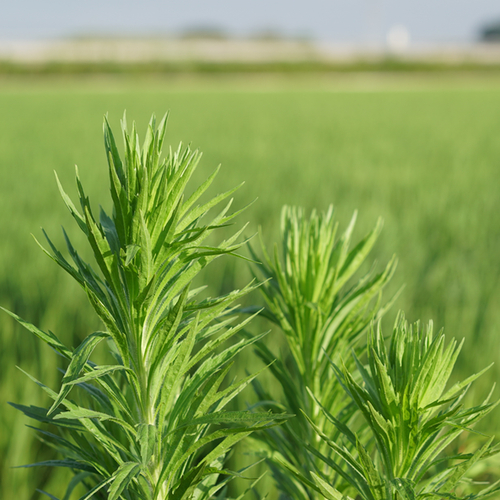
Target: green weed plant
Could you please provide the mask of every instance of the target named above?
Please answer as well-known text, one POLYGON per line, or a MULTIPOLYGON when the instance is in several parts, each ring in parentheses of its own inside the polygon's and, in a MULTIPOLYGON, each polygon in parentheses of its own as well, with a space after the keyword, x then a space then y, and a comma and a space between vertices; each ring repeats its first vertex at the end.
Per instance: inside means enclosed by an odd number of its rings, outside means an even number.
MULTIPOLYGON (((340 366, 331 361, 332 367, 340 383, 365 422, 364 432, 358 434, 322 407, 324 415, 342 433, 343 441, 335 442, 310 419, 311 424, 321 439, 348 466, 344 470, 328 457, 323 457, 324 466, 335 470, 352 486, 358 497, 364 500, 406 500, 447 498, 472 500, 489 498, 500 493, 500 481, 484 486, 474 493, 473 482, 465 474, 481 460, 499 454, 499 445, 492 447, 493 437, 488 438, 474 453, 461 452, 450 454, 450 445, 464 433, 472 433, 474 425, 497 406, 498 402, 491 402, 491 394, 479 405, 466 408, 463 399, 471 384, 490 367, 447 388, 450 376, 463 344, 453 339, 446 347, 444 333, 434 334, 432 322, 424 331, 418 323, 410 327, 401 313, 397 318, 388 350, 379 325, 377 329, 371 328, 366 349, 366 365, 353 355, 357 368, 357 375, 350 372, 345 363, 340 366)), ((316 484, 327 500, 346 500, 351 497, 344 495, 327 482, 324 474, 318 469, 313 475, 316 484)))
MULTIPOLYGON (((317 397, 332 415, 341 415, 341 420, 349 420, 355 408, 347 399, 330 366, 330 360, 347 359, 351 349, 355 348, 369 324, 384 313, 386 307, 381 307, 382 291, 394 272, 396 264, 394 257, 381 273, 376 273, 373 267, 358 280, 354 279, 376 241, 382 226, 381 219, 371 232, 351 249, 352 239, 357 213, 353 216, 348 227, 339 238, 332 205, 325 214, 313 212, 308 220, 300 208, 284 207, 281 218, 281 257, 277 244, 272 259, 262 245, 263 262, 258 269, 266 281, 261 288, 266 304, 266 317, 284 333, 290 353, 270 365, 275 356, 267 347, 265 342, 258 342, 256 348, 259 355, 283 389, 283 401, 277 404, 264 404, 270 409, 287 408, 297 416, 279 428, 271 429, 259 436, 278 486, 285 498, 300 500, 322 498, 322 494, 305 486, 301 479, 302 475, 312 480, 310 473, 317 468, 323 454, 328 453, 326 444, 317 440, 310 420, 335 441, 340 434, 322 412, 317 397)), ((259 400, 263 402, 273 401, 273 394, 255 380, 253 384, 259 400)), ((342 478, 333 470, 327 481, 336 485, 342 478)), ((354 370, 356 365, 351 361, 349 369, 354 370)))
POLYGON ((225 411, 225 407, 256 375, 252 375, 221 388, 235 356, 262 336, 228 345, 227 341, 246 325, 249 319, 235 324, 235 303, 254 286, 219 297, 196 301, 201 290, 191 288, 192 280, 212 261, 221 255, 234 253, 244 242, 236 242, 242 230, 214 247, 204 242, 214 231, 227 225, 237 213, 229 213, 232 190, 201 204, 195 204, 215 179, 216 171, 186 200, 183 192, 200 158, 200 154, 182 146, 161 159, 167 117, 157 127, 152 117, 142 148, 134 127, 129 135, 125 119, 122 125, 124 144, 124 160, 120 157, 108 121, 104 125, 105 147, 108 160, 113 211, 110 216, 101 208, 97 220, 77 174, 80 208, 76 207, 59 184, 63 200, 92 249, 97 269, 82 259, 65 233, 71 264, 47 237, 50 250, 43 250, 79 283, 106 329, 88 335, 77 348, 65 346, 54 333, 43 331, 12 313, 13 317, 68 361, 59 391, 54 391, 32 377, 54 402, 49 409, 13 404, 29 417, 59 430, 57 434, 44 430, 37 431, 61 454, 63 458, 30 465, 67 467, 76 472, 75 479, 68 485, 64 498, 81 482, 88 490, 81 498, 174 500, 214 498, 235 474, 224 469, 224 459, 233 446, 252 432, 274 425, 288 416, 244 411, 225 411), (114 360, 111 364, 97 365, 90 360, 93 351, 103 341, 107 342, 114 360), (199 222, 207 212, 225 199, 227 205, 206 223, 199 222))

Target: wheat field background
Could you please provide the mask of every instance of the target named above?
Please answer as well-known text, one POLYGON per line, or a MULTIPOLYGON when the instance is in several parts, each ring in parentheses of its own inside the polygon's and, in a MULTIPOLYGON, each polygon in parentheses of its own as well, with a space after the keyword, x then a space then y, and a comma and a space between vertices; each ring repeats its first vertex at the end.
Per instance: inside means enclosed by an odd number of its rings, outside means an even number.
MULTIPOLYGON (((42 240, 41 225, 62 248, 61 224, 78 244, 78 232, 59 197, 52 170, 56 170, 68 192, 74 194, 74 163, 78 166, 93 202, 106 206, 108 181, 102 138, 102 116, 107 113, 116 131, 125 108, 130 122, 135 118, 141 136, 151 113, 171 112, 167 142, 175 147, 181 139, 204 152, 197 179, 202 180, 221 162, 222 169, 213 191, 221 191, 247 181, 234 197, 237 208, 256 200, 239 218, 238 225, 250 220, 248 236, 261 227, 263 238, 269 244, 277 240, 281 205, 289 204, 324 210, 332 202, 344 227, 355 209, 359 210, 357 234, 358 239, 382 216, 386 224, 375 250, 380 266, 396 253, 400 262, 389 293, 406 285, 385 321, 390 325, 400 307, 411 321, 433 319, 438 328, 444 327, 448 337, 466 338, 457 376, 466 376, 492 362, 497 362, 475 389, 486 393, 500 374, 500 78, 451 76, 418 79, 401 76, 367 80, 357 76, 335 80, 267 81, 265 77, 227 80, 97 80, 82 82, 67 80, 0 81, 0 304, 71 343, 99 327, 81 292, 39 249, 29 233, 42 240)), ((53 387, 57 385, 56 358, 4 315, 0 320, 0 498, 35 499, 38 487, 57 489, 58 476, 43 470, 9 468, 50 456, 8 401, 30 404, 41 403, 42 394, 17 368, 16 364, 53 387)), ((244 285, 251 277, 245 262, 227 258, 204 277, 212 294, 244 285)), ((487 422, 487 432, 500 434, 498 409, 487 422)), ((279 344, 271 331, 270 341, 279 344)), ((261 304, 257 294, 250 299, 261 304)))

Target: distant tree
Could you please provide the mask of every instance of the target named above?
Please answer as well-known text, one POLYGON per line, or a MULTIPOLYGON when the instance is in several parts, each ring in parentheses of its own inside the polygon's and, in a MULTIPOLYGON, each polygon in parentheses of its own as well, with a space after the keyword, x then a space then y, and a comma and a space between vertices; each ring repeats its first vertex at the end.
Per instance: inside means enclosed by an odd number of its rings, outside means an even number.
POLYGON ((181 38, 188 39, 202 39, 225 40, 229 38, 228 33, 222 28, 216 26, 204 25, 198 26, 193 26, 185 28, 180 35, 181 38))
POLYGON ((486 42, 493 42, 500 43, 500 19, 499 21, 484 26, 480 31, 480 40, 486 42))

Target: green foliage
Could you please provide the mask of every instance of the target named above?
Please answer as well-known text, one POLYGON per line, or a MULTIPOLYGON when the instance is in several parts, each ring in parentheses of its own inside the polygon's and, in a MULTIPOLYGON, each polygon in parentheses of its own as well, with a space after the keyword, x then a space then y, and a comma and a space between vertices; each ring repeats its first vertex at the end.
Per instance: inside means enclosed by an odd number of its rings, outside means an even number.
MULTIPOLYGON (((340 426, 336 419, 324 409, 324 414, 342 433, 343 440, 335 440, 326 434, 311 419, 311 424, 323 442, 342 459, 347 468, 343 476, 364 500, 400 500, 452 498, 483 499, 499 493, 500 481, 487 486, 475 493, 466 475, 477 462, 500 452, 499 446, 491 447, 492 437, 473 453, 449 453, 450 446, 463 432, 473 432, 473 426, 498 404, 490 402, 491 393, 482 404, 469 408, 464 405, 463 399, 470 385, 487 369, 447 388, 450 376, 462 346, 453 340, 445 347, 444 334, 433 335, 432 322, 424 332, 418 323, 411 327, 401 314, 397 320, 391 337, 390 346, 387 351, 380 327, 371 330, 366 351, 368 362, 366 366, 354 355, 360 377, 356 377, 343 363, 340 367, 332 362, 332 366, 338 378, 351 400, 362 415, 368 429, 358 434, 345 426, 340 426)), ((313 476, 317 487, 330 500, 340 500, 346 498, 328 483, 328 477, 318 469, 313 476)), ((324 464, 330 466, 330 461, 325 457, 324 464)))
MULTIPOLYGON (((283 400, 280 404, 260 403, 271 408, 285 408, 298 416, 279 428, 270 429, 259 436, 267 452, 277 485, 285 497, 295 500, 321 497, 307 484, 313 480, 309 473, 317 468, 323 455, 328 455, 328 446, 315 438, 309 419, 335 441, 341 432, 322 414, 318 399, 328 412, 345 420, 351 416, 355 406, 348 405, 342 388, 330 369, 329 356, 337 361, 346 358, 370 322, 385 313, 381 306, 382 290, 395 270, 395 259, 391 260, 381 273, 375 273, 374 268, 356 281, 354 277, 366 259, 380 232, 382 224, 379 219, 375 228, 352 248, 350 248, 356 217, 355 213, 345 232, 337 238, 338 225, 333 218, 333 208, 322 214, 313 213, 307 220, 302 209, 284 207, 281 218, 282 258, 276 245, 272 260, 263 247, 264 263, 258 267, 266 281, 261 288, 268 308, 264 313, 285 335, 290 355, 273 363, 270 370, 283 389, 283 400), (305 483, 300 477, 309 478, 305 483)), ((258 342, 255 349, 266 364, 270 364, 275 357, 264 342, 258 342)), ((254 387, 260 402, 273 401, 273 393, 254 380, 254 387)), ((342 477, 332 468, 328 481, 336 485, 342 477)))
MULTIPOLYGON (((107 183, 102 181, 102 155, 96 118, 107 111, 116 116, 126 107, 144 127, 150 110, 168 106, 176 115, 176 127, 168 133, 173 143, 184 137, 201 147, 207 165, 223 162, 224 174, 217 177, 218 188, 225 191, 247 178, 243 199, 260 198, 246 213, 249 220, 262 224, 267 243, 276 238, 280 207, 287 202, 310 208, 336 203, 338 220, 346 221, 354 208, 360 209, 360 231, 367 231, 380 213, 385 221, 384 234, 370 254, 382 261, 395 251, 399 259, 397 278, 388 283, 388 292, 407 283, 397 305, 416 317, 436 319, 458 338, 468 337, 453 376, 465 378, 496 359, 500 337, 495 335, 500 319, 498 275, 499 235, 497 213, 500 208, 496 178, 500 145, 497 135, 500 100, 498 78, 477 75, 473 78, 424 76, 413 78, 389 76, 366 80, 362 77, 305 81, 243 79, 194 81, 103 79, 84 81, 31 79, 1 82, 0 101, 3 119, 0 124, 0 223, 4 244, 0 246, 0 303, 44 329, 52 329, 66 346, 78 346, 87 333, 100 329, 90 306, 71 279, 55 271, 26 235, 43 224, 59 248, 61 244, 55 231, 70 218, 63 203, 54 203, 56 187, 49 173, 56 168, 65 187, 71 181, 68 166, 78 161, 92 200, 106 200, 107 183)), ((0 316, 0 407, 0 498, 40 499, 34 488, 57 492, 72 471, 67 468, 10 469, 14 465, 56 458, 46 444, 5 401, 18 401, 47 407, 43 392, 20 376, 15 366, 21 365, 50 387, 58 387, 56 366, 68 363, 30 337, 7 315, 0 316)), ((220 259, 202 272, 212 296, 245 285, 246 274, 231 266, 235 259, 220 259)), ((463 400, 470 405, 475 395, 485 391, 498 376, 497 364, 475 383, 463 400)), ((480 422, 477 429, 490 434, 499 430, 496 410, 480 422)), ((487 467, 491 476, 498 475, 498 455, 475 465, 470 476, 487 467)), ((460 451, 475 453, 474 443, 462 433, 460 451)), ((83 252, 84 233, 71 232, 72 244, 83 252)), ((265 478, 260 488, 274 500, 277 493, 265 478)), ((238 359, 237 367, 251 366, 248 348, 238 359)), ((274 352, 279 352, 280 335, 266 337, 274 352)), ((204 169, 194 171, 192 183, 203 182, 204 169)), ((235 407, 243 408, 245 396, 238 395, 235 407)), ((68 397, 82 397, 77 385, 68 397)), ((247 486, 244 481, 234 481, 232 487, 247 486)), ((244 454, 235 453, 234 462, 244 454)))
POLYGON ((200 153, 181 146, 161 159, 166 123, 166 115, 158 126, 152 117, 142 148, 134 125, 130 134, 123 120, 124 158, 120 156, 107 120, 104 124, 105 149, 108 160, 113 212, 109 215, 101 208, 97 219, 77 173, 77 184, 80 208, 76 207, 58 183, 63 200, 91 247, 97 268, 84 261, 64 232, 71 264, 47 237, 51 251, 43 250, 81 286, 106 329, 89 335, 75 349, 65 346, 53 332, 45 332, 10 312, 9 314, 68 361, 58 393, 31 377, 54 400, 49 409, 33 406, 13 405, 31 418, 58 428, 58 434, 43 430, 37 431, 58 450, 62 458, 32 465, 67 467, 75 472, 75 480, 70 483, 64 497, 68 498, 78 482, 89 490, 80 500, 95 498, 106 492, 106 499, 177 500, 214 498, 235 474, 223 468, 225 457, 234 445, 254 431, 271 427, 289 416, 225 410, 226 405, 255 378, 255 374, 221 388, 234 357, 262 335, 227 346, 227 341, 243 328, 250 319, 236 324, 235 303, 254 286, 219 297, 196 301, 201 289, 191 289, 192 280, 212 261, 223 254, 232 254, 244 243, 236 241, 242 230, 214 247, 205 242, 215 230, 227 225, 237 214, 229 212, 231 200, 208 222, 200 222, 210 209, 229 197, 234 190, 221 194, 202 204, 196 203, 213 181, 217 170, 185 200, 185 188, 200 158, 200 153), (93 351, 104 340, 114 356, 111 365, 97 365, 90 360, 93 351))

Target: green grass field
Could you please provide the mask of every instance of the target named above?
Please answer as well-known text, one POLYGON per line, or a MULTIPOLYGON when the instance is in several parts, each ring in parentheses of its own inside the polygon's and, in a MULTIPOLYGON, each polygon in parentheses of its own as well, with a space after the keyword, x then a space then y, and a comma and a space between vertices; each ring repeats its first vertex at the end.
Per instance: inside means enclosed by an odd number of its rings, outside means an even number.
MULTIPOLYGON (((249 220, 248 235, 261 226, 265 242, 276 241, 281 205, 290 204, 323 210, 333 202, 343 226, 358 208, 358 238, 374 225, 379 214, 386 222, 375 252, 381 265, 396 253, 400 262, 390 290, 407 285, 386 321, 392 322, 398 308, 404 309, 409 320, 433 320, 438 328, 444 327, 449 337, 467 338, 459 363, 462 377, 497 360, 500 350, 500 80, 488 77, 411 80, 403 74, 396 79, 354 75, 337 82, 328 79, 287 81, 246 79, 166 82, 161 80, 43 81, 0 81, 0 304, 65 338, 81 337, 97 326, 82 292, 40 251, 29 234, 42 238, 41 225, 62 248, 61 223, 78 243, 77 232, 58 194, 52 171, 56 170, 70 194, 74 193, 74 167, 76 163, 93 200, 107 200, 108 182, 102 143, 102 117, 106 112, 117 131, 124 108, 130 120, 136 119, 141 135, 151 113, 171 112, 167 141, 176 147, 180 139, 205 152, 197 179, 203 179, 221 162, 223 166, 214 190, 221 191, 246 180, 235 199, 237 208, 259 199, 239 218, 240 225, 249 220)), ((55 386, 55 358, 2 314, 0 324, 0 498, 37 498, 34 489, 56 479, 33 469, 11 471, 9 467, 40 458, 40 446, 20 415, 5 403, 12 400, 33 405, 41 394, 14 366, 18 365, 55 386)), ((233 260, 217 266, 208 278, 214 291, 242 285, 251 277, 244 262, 233 260)), ((500 374, 499 364, 477 385, 485 393, 500 374)), ((490 418, 488 432, 500 434, 498 411, 490 418)))

